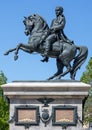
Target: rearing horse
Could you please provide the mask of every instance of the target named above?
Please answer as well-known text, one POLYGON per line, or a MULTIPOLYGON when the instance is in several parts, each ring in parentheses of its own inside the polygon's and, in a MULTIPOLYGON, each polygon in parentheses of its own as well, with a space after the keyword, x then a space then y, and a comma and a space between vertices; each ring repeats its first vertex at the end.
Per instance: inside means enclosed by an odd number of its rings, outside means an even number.
MULTIPOLYGON (((48 57, 55 58, 57 63, 57 72, 49 78, 47 79, 49 80, 55 78, 60 79, 60 78, 68 73, 70 73, 70 77, 71 79, 75 79, 76 73, 78 69, 79 69, 86 59, 88 54, 88 50, 87 47, 83 46, 77 46, 74 44, 70 44, 61 40, 57 40, 52 46, 51 49, 48 54, 48 57), (63 72, 64 67, 66 67, 66 70, 63 72), (72 64, 71 62, 72 60, 72 64)), ((18 59, 18 55, 19 49, 20 49, 26 52, 32 54, 30 53, 37 52, 41 54, 41 55, 43 54, 45 50, 46 42, 45 43, 46 38, 50 35, 50 30, 47 23, 46 22, 42 17, 37 14, 34 14, 30 16, 26 18, 26 16, 23 22, 25 26, 25 33, 26 35, 30 35, 27 45, 22 43, 19 43, 16 48, 11 49, 6 52, 5 55, 8 55, 10 52, 15 51, 15 54, 14 59, 16 60, 18 59)))

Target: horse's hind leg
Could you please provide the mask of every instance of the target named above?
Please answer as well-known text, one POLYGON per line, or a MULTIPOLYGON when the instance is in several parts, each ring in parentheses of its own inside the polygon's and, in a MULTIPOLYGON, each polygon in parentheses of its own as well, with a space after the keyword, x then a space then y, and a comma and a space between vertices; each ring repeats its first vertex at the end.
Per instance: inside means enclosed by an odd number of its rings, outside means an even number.
POLYGON ((62 73, 63 73, 63 68, 64 66, 61 61, 57 58, 57 69, 58 69, 56 73, 52 76, 47 79, 50 80, 56 77, 62 73))
POLYGON ((66 68, 67 68, 65 72, 62 73, 56 78, 59 79, 64 76, 70 72, 71 72, 71 68, 72 70, 70 63, 66 62, 63 62, 64 66, 66 66, 66 68))

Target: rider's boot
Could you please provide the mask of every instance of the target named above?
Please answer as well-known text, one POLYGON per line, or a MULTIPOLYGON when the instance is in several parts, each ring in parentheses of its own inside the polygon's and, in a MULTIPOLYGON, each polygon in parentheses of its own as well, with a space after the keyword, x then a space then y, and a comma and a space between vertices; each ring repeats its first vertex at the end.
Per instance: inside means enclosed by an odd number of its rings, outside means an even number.
POLYGON ((46 45, 45 49, 44 54, 41 55, 45 57, 43 60, 40 61, 44 62, 48 62, 49 56, 48 58, 48 54, 50 49, 50 44, 47 40, 46 43, 46 45))
POLYGON ((50 44, 47 40, 46 45, 45 51, 43 55, 43 56, 48 57, 48 55, 50 48, 50 44))
POLYGON ((50 57, 46 57, 40 61, 44 62, 48 62, 49 58, 50 57))

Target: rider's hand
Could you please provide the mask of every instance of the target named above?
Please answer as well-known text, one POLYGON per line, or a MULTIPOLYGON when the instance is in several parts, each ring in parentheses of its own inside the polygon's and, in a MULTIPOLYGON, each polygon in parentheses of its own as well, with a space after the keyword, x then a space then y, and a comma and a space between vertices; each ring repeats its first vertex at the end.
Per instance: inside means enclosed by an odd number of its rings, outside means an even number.
POLYGON ((50 28, 50 32, 53 33, 55 33, 56 29, 55 31, 55 28, 50 28))

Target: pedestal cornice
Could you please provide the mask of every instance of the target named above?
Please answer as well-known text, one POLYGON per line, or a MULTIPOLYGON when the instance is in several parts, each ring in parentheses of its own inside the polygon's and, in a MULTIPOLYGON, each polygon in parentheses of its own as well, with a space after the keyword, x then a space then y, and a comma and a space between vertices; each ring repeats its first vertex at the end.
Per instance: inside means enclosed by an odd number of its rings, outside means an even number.
POLYGON ((74 81, 70 82, 72 81, 61 81, 63 82, 58 81, 54 82, 44 81, 14 81, 16 82, 9 83, 2 85, 2 87, 4 91, 4 95, 5 95, 9 98, 26 98, 24 97, 29 98, 31 96, 33 97, 31 98, 45 97, 50 97, 48 96, 52 97, 51 96, 55 98, 57 97, 58 98, 64 98, 71 97, 69 98, 73 97, 78 98, 83 98, 83 97, 88 95, 88 92, 90 88, 90 85, 80 82, 74 81))

